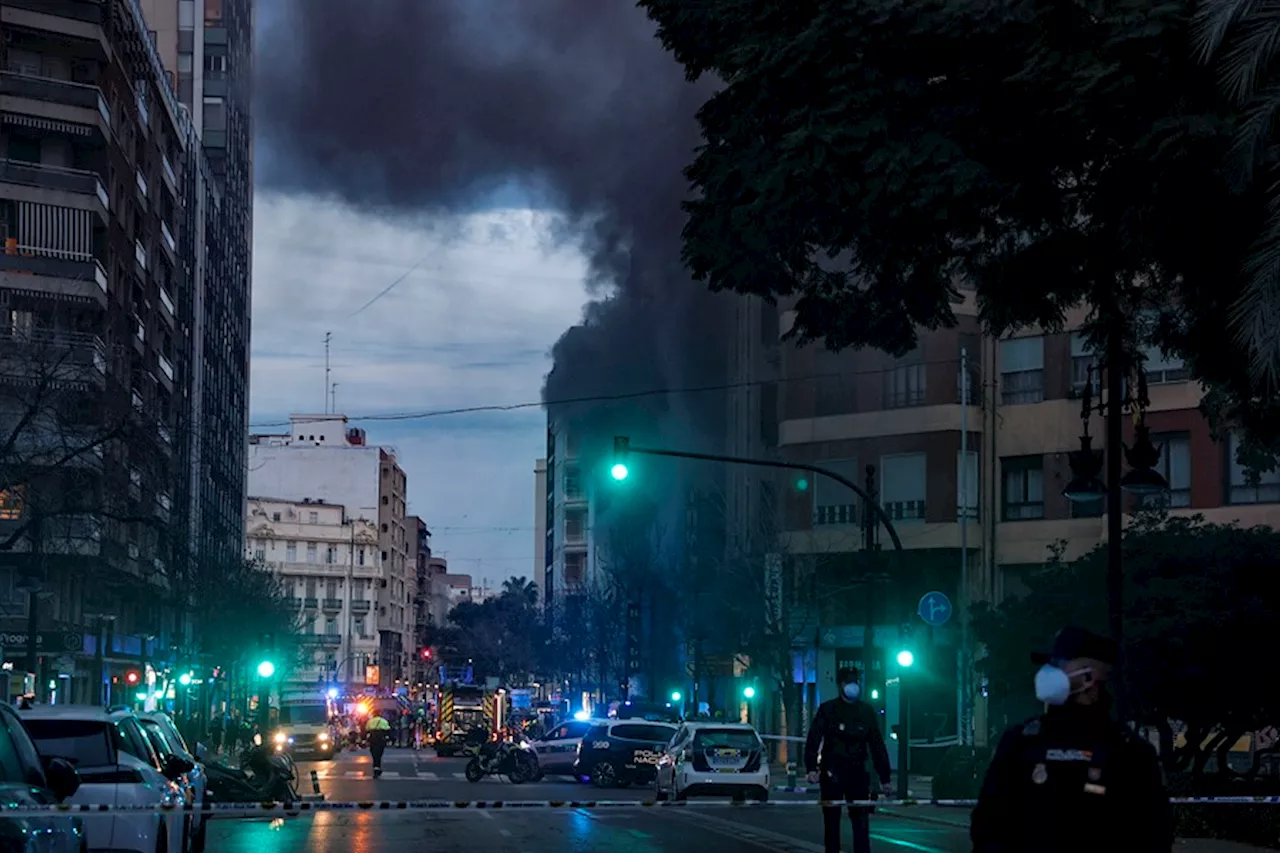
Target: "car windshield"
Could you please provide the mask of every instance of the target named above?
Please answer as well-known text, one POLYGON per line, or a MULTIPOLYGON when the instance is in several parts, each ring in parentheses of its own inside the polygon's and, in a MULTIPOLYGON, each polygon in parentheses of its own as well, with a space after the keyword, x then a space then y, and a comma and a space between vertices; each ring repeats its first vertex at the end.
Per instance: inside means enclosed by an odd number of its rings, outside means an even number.
POLYGON ((324 725, 328 720, 327 706, 321 704, 307 705, 285 705, 280 710, 280 724, 285 725, 324 725))
POLYGON ((41 719, 24 719, 24 724, 31 736, 40 755, 47 758, 62 758, 79 767, 96 767, 116 764, 116 760, 110 743, 107 723, 95 721, 41 719))
POLYGON ((741 729, 708 729, 698 731, 695 736, 695 746, 700 749, 727 748, 742 750, 750 750, 757 747, 757 738, 753 732, 741 729))

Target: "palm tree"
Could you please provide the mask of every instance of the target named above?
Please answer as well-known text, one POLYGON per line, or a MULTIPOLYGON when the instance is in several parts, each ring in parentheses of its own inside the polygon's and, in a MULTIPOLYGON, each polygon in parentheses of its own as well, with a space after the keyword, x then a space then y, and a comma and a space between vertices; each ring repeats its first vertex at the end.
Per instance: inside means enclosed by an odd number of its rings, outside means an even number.
POLYGON ((1194 21, 1195 48, 1203 62, 1218 64, 1223 93, 1244 111, 1233 147, 1235 172, 1241 186, 1252 182, 1259 171, 1266 173, 1268 199, 1266 220, 1244 265, 1245 288, 1233 310, 1233 324, 1238 343, 1249 351, 1254 378, 1273 387, 1280 376, 1280 137, 1275 133, 1280 112, 1280 70, 1273 67, 1280 54, 1280 3, 1275 0, 1202 0, 1194 21))
POLYGON ((503 596, 511 599, 523 607, 531 609, 537 605, 539 595, 537 585, 532 581, 523 576, 513 576, 503 582, 503 596))

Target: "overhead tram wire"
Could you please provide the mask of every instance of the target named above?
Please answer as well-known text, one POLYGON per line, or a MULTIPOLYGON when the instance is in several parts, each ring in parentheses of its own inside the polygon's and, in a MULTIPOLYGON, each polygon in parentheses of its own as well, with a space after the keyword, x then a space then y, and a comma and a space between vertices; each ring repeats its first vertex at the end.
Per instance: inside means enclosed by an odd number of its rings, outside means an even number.
MULTIPOLYGON (((634 392, 589 395, 552 400, 527 401, 508 404, 490 404, 417 412, 348 416, 350 422, 386 422, 422 420, 459 415, 517 411, 526 409, 600 402, 617 402, 673 394, 692 394, 745 389, 773 384, 784 384, 833 378, 883 375, 894 368, 879 368, 853 371, 839 371, 768 380, 755 380, 694 386, 657 388, 634 392)), ((264 422, 250 425, 251 429, 286 427, 294 423, 308 423, 308 418, 295 421, 264 422)), ((960 365, 958 357, 954 359, 941 359, 912 363, 925 366, 947 364, 960 365)))

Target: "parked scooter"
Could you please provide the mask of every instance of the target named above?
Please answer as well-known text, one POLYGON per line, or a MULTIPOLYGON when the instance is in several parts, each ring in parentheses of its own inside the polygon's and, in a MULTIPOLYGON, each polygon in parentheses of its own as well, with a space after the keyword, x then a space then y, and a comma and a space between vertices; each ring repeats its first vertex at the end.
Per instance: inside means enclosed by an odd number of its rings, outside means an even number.
POLYGON ((526 741, 517 742, 488 743, 480 747, 478 754, 470 759, 465 769, 466 778, 472 782, 477 782, 486 776, 492 775, 505 776, 514 784, 520 784, 538 775, 538 767, 536 758, 526 741))
POLYGON ((261 745, 259 737, 255 737, 255 742, 243 751, 239 757, 240 767, 232 767, 212 760, 207 755, 201 756, 207 775, 207 798, 214 802, 298 802, 302 799, 296 788, 296 768, 288 754, 277 754, 261 745))

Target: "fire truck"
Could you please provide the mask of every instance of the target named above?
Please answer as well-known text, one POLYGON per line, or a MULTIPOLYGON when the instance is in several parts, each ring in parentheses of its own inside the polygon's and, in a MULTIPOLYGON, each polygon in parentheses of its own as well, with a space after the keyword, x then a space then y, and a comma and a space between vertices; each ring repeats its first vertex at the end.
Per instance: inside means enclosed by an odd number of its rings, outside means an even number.
POLYGON ((462 751, 468 734, 474 730, 481 729, 491 733, 496 730, 494 698, 490 692, 477 685, 450 681, 443 683, 437 688, 436 705, 438 714, 435 747, 438 756, 444 757, 456 755, 462 751))

